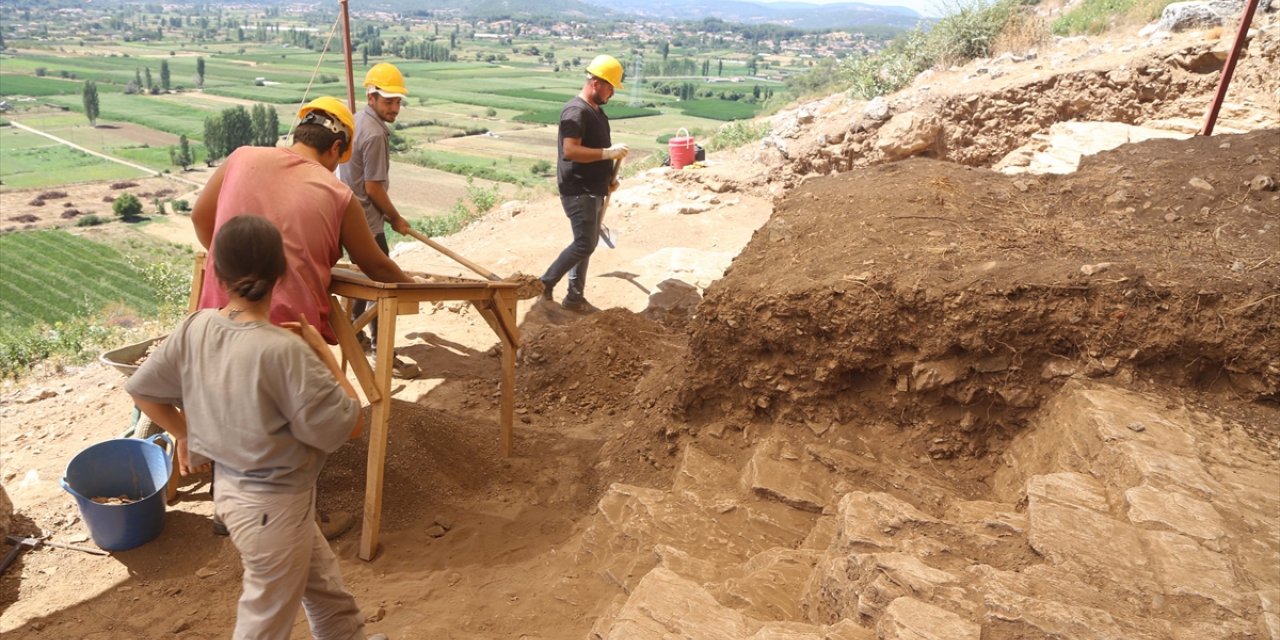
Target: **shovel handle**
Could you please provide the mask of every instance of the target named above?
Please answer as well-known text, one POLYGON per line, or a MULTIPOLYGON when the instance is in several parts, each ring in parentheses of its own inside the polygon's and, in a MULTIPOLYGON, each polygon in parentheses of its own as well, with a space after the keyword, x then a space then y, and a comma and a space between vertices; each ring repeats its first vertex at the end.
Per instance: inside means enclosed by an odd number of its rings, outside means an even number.
MULTIPOLYGON (((612 161, 613 165, 611 175, 609 186, 611 187, 614 181, 616 181, 624 158, 619 158, 612 161)), ((607 191, 606 195, 602 204, 600 214, 599 216, 600 222, 603 225, 604 216, 608 208, 612 195, 612 191, 607 191)))
POLYGON ((407 234, 422 242, 430 247, 472 270, 474 272, 490 280, 495 281, 501 280, 501 278, 489 270, 473 262, 442 245, 414 229, 411 228, 407 230, 407 234))

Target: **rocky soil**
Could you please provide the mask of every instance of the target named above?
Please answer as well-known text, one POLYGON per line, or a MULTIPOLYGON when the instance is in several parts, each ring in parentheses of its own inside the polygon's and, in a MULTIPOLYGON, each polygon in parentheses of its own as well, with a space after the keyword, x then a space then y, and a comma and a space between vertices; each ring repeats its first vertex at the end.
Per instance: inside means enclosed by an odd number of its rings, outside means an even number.
MULTIPOLYGON (((1075 39, 1021 60, 984 61, 920 79, 913 88, 874 105, 833 97, 778 115, 771 138, 693 171, 649 171, 625 183, 608 214, 624 244, 593 257, 589 295, 602 312, 580 316, 543 301, 522 303, 515 456, 497 458, 495 339, 465 303, 441 303, 400 320, 401 354, 428 373, 396 388, 383 508, 382 552, 369 564, 355 559, 356 531, 335 540, 347 583, 364 607, 369 629, 399 638, 683 638, 779 640, 1007 640, 1029 638, 1280 639, 1280 155, 1275 93, 1276 17, 1265 13, 1245 63, 1225 136, 1146 140, 1085 157, 1075 173, 1006 175, 988 168, 1071 117, 1165 126, 1207 105, 1223 43, 1199 33, 1138 47, 1075 39)), ((228 541, 209 535, 207 477, 186 478, 158 541, 105 559, 51 548, 27 553, 0 580, 0 633, 13 638, 215 638, 230 634, 239 584, 238 558, 228 541)), ((88 544, 83 522, 56 482, 71 454, 119 431, 129 412, 117 372, 91 365, 4 389, 0 457, 8 531, 43 532, 62 542, 88 544)), ((567 240, 558 203, 515 203, 446 243, 500 273, 539 273, 567 240)), ((321 508, 359 512, 364 490, 366 447, 359 441, 333 455, 320 481, 321 508)), ((453 276, 463 273, 419 246, 394 254, 411 270, 453 276)))

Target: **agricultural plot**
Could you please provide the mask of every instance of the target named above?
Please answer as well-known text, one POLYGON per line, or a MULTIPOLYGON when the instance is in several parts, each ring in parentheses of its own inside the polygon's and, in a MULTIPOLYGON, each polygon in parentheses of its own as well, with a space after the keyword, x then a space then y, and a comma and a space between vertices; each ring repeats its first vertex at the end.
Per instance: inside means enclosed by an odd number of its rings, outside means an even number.
MULTIPOLYGON (((0 75, 0 96, 22 96, 41 97, 59 95, 80 95, 83 89, 83 82, 78 80, 42 77, 5 73, 0 75)), ((112 85, 104 85, 98 88, 100 93, 120 92, 119 88, 112 85)))
POLYGON ((113 248, 59 230, 10 233, 0 237, 0 323, 13 330, 42 323, 51 323, 98 313, 110 306, 127 307, 139 313, 154 313, 159 306, 154 293, 144 282, 142 275, 125 261, 124 257, 113 248))
POLYGON ((682 102, 678 105, 685 115, 723 121, 727 121, 753 118, 760 109, 760 105, 738 101, 711 99, 703 99, 682 102))
MULTIPOLYGON (((130 122, 176 135, 185 135, 192 139, 203 139, 203 119, 221 109, 207 109, 189 106, 159 99, 155 96, 112 94, 100 95, 100 109, 99 120, 130 122)), ((50 102, 61 104, 76 112, 84 112, 80 97, 56 96, 49 98, 50 102)))
POLYGON ((139 177, 146 174, 135 169, 106 160, 54 142, 46 138, 8 127, 0 135, 0 180, 6 188, 20 189, 52 186, 71 183, 121 179, 139 177))

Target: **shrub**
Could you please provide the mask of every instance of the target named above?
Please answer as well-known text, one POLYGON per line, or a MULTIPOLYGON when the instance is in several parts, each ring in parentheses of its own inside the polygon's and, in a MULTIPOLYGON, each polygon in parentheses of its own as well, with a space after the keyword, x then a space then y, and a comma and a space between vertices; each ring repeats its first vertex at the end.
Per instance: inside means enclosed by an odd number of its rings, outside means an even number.
POLYGON ((1096 34, 1103 32, 1119 17, 1130 11, 1136 4, 1136 0, 1084 0, 1080 4, 1054 21, 1051 28, 1055 35, 1096 34))
POLYGON ((50 200, 64 198, 68 196, 67 192, 59 190, 54 190, 41 193, 38 197, 39 199, 50 200))
POLYGON ((62 219, 69 219, 74 218, 80 216, 82 212, 74 208, 69 209, 65 209, 61 214, 62 219))
POLYGON ((107 221, 95 214, 89 214, 77 220, 76 226, 79 227, 97 226, 107 221))
POLYGON ((179 200, 172 200, 170 201, 175 212, 183 213, 187 213, 191 211, 191 207, 188 201, 184 199, 179 200))
POLYGON ((110 188, 114 190, 126 189, 127 188, 138 187, 137 183, 130 181, 124 181, 120 182, 111 183, 110 188))
POLYGON ((768 135, 770 128, 767 123, 756 123, 752 121, 739 120, 722 125, 706 144, 706 150, 711 151, 738 147, 761 139, 768 135))
POLYGON ((133 218, 141 214, 143 210, 143 206, 140 200, 132 194, 125 193, 118 196, 112 205, 113 212, 119 217, 123 219, 133 218))
POLYGON ((546 160, 537 160, 530 168, 531 174, 541 176, 550 174, 553 169, 551 162, 546 160))

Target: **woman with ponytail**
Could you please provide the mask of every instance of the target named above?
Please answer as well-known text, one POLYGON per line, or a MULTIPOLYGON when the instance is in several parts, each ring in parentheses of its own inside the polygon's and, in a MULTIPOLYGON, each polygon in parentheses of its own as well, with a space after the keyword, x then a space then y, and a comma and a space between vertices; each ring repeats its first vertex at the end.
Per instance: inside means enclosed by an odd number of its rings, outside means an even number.
POLYGON ((338 563, 314 518, 316 480, 327 456, 362 431, 363 421, 356 395, 318 330, 304 319, 277 327, 270 322, 272 291, 287 271, 281 233, 269 220, 253 214, 241 214, 223 224, 217 233, 212 259, 215 274, 229 298, 222 308, 200 310, 183 321, 127 382, 126 388, 138 406, 176 439, 183 473, 211 462, 214 468, 214 511, 225 524, 242 559, 244 574, 233 639, 287 640, 300 604, 304 609, 315 639, 363 640, 363 617, 353 597, 343 586, 338 563))

